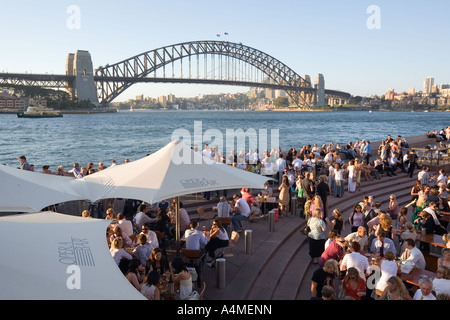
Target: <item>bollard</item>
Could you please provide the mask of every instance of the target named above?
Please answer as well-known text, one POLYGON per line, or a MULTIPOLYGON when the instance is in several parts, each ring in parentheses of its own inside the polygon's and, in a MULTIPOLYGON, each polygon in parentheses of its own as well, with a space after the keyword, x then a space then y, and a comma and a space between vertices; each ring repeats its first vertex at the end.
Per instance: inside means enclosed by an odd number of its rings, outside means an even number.
POLYGON ((251 254, 252 250, 252 230, 245 230, 245 253, 247 254, 251 254))
POLYGON ((296 215, 297 213, 297 197, 293 197, 292 196, 290 205, 291 209, 291 215, 296 215))
POLYGON ((275 213, 274 211, 270 211, 269 214, 269 232, 274 232, 275 222, 275 213))
POLYGON ((218 289, 222 289, 225 288, 226 282, 226 259, 222 258, 219 258, 215 260, 216 262, 216 267, 217 287, 218 289))

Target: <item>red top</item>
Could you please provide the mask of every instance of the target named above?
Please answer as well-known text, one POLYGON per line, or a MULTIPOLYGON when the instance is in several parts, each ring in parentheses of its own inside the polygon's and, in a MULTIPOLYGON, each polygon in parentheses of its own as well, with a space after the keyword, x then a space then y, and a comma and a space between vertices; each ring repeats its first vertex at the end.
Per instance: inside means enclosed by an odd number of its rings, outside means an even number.
POLYGON ((356 300, 361 300, 361 297, 356 294, 359 292, 366 292, 366 287, 365 280, 361 278, 360 277, 360 281, 354 290, 351 286, 350 283, 350 281, 348 281, 348 275, 346 275, 343 282, 345 286, 344 287, 345 292, 345 296, 349 296, 354 298, 356 300))

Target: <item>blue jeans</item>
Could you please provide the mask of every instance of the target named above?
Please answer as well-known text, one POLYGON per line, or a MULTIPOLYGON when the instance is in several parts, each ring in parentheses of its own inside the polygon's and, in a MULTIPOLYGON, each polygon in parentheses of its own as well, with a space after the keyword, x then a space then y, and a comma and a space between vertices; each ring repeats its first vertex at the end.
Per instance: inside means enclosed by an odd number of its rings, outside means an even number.
POLYGON ((242 227, 241 219, 242 220, 248 220, 248 216, 247 218, 246 216, 239 214, 232 216, 231 221, 233 225, 234 230, 237 231, 241 229, 242 227))

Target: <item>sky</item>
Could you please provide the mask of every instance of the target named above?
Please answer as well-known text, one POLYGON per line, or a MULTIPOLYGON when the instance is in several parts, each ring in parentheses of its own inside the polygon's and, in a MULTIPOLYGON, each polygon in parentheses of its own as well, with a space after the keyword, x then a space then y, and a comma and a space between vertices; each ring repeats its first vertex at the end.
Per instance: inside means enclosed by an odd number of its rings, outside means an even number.
MULTIPOLYGON (((437 84, 450 83, 450 31, 450 0, 419 1, 415 0, 378 1, 374 0, 327 0, 319 1, 287 0, 270 1, 266 0, 229 0, 225 1, 195 0, 156 1, 152 0, 104 1, 64 0, 18 1, 2 1, 0 25, 1 35, 0 72, 16 72, 64 74, 67 54, 80 50, 88 50, 92 57, 94 68, 115 63, 141 53, 161 47, 183 42, 201 40, 226 40, 232 42, 239 42, 262 51, 278 59, 300 75, 309 74, 312 80, 318 72, 324 75, 326 88, 364 96, 384 94, 390 87, 400 93, 412 87, 422 91, 424 78, 431 75, 437 84)), ((132 85, 114 101, 123 101, 140 95, 155 97, 171 93, 178 97, 192 97, 200 94, 246 92, 249 88, 225 86, 182 84, 148 84, 132 85)))

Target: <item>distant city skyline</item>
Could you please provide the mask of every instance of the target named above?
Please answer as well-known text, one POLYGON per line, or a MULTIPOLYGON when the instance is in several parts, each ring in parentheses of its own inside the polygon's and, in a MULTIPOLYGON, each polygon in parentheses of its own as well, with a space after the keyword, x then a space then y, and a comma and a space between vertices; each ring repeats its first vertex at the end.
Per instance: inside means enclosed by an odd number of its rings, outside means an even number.
MULTIPOLYGON (((132 1, 124 2, 99 0, 94 2, 84 0, 36 2, 29 0, 21 2, 2 2, 3 17, 0 23, 3 32, 1 38, 4 50, 0 50, 0 72, 16 72, 64 74, 66 54, 79 50, 88 50, 92 57, 94 68, 117 62, 146 51, 181 42, 200 40, 222 40, 242 43, 262 51, 280 60, 300 75, 308 75, 313 79, 319 74, 323 74, 326 89, 341 90, 356 96, 383 95, 389 87, 400 93, 414 86, 417 91, 422 91, 425 77, 434 77, 434 84, 450 84, 450 65, 446 62, 450 46, 448 39, 450 2, 445 0, 419 1, 373 1, 359 0, 311 2, 294 0, 268 1, 242 1, 212 2, 204 0, 190 1, 175 0, 168 4, 157 1, 132 1)), ((193 97, 201 94, 246 92, 250 88, 229 86, 181 84, 139 84, 131 87, 118 97, 115 102, 125 101, 141 94, 152 97, 173 94, 178 97, 193 97)))

